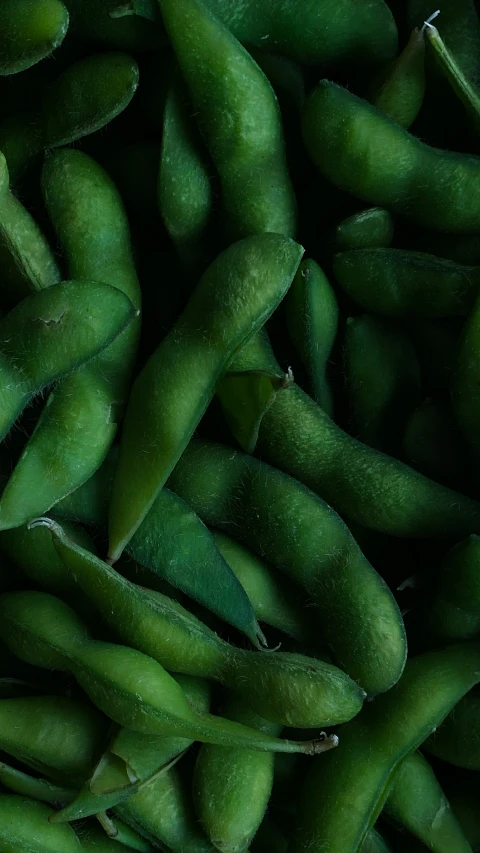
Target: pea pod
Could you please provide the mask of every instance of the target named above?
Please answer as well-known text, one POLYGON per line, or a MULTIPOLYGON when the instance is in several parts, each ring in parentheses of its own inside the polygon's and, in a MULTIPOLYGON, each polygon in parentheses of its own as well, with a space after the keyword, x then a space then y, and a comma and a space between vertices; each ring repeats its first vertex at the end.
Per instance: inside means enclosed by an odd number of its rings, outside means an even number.
POLYGON ((25 70, 51 54, 62 42, 67 32, 69 21, 68 11, 63 3, 58 0, 11 0, 4 0, 0 12, 0 74, 5 75, 14 74, 25 70))
POLYGON ((477 157, 432 148, 420 141, 369 104, 335 83, 322 79, 308 100, 303 115, 303 131, 306 147, 316 166, 334 184, 371 204, 378 205, 399 213, 424 227, 457 233, 468 233, 480 230, 480 161, 477 157))
POLYGON ((480 647, 478 643, 466 643, 427 653, 410 659, 398 684, 387 693, 365 706, 357 718, 342 728, 342 749, 319 761, 307 777, 300 798, 301 809, 292 849, 315 852, 327 849, 332 853, 357 853, 368 831, 372 827, 386 800, 401 761, 427 738, 460 699, 480 679, 480 647))
POLYGON ((317 741, 294 742, 263 735, 258 731, 222 718, 198 712, 190 704, 181 687, 158 662, 140 652, 128 647, 91 640, 83 623, 68 606, 53 596, 34 591, 5 594, 0 598, 0 611, 3 617, 0 634, 17 656, 38 666, 70 671, 93 702, 119 724, 145 734, 184 737, 268 751, 301 752, 313 754, 327 750, 337 745, 337 738, 323 736, 317 741))
POLYGON ((119 458, 115 475, 109 515, 109 559, 115 561, 140 525, 190 438, 213 396, 216 384, 234 353, 268 318, 286 293, 301 259, 302 249, 299 245, 279 235, 264 234, 240 240, 223 252, 206 271, 179 320, 151 357, 133 385, 123 427, 119 458))
POLYGON ((130 102, 138 85, 138 68, 136 62, 127 54, 111 52, 107 54, 97 54, 78 61, 65 70, 47 89, 41 98, 38 106, 30 112, 20 113, 4 120, 0 125, 0 148, 8 163, 11 179, 15 183, 29 164, 45 150, 68 144, 103 127, 120 113, 130 102))
POLYGON ((467 266, 419 252, 388 248, 374 248, 337 254, 334 261, 334 272, 339 282, 349 295, 365 309, 386 316, 396 317, 415 316, 436 318, 468 314, 474 302, 480 281, 480 267, 467 266))
POLYGON ((322 632, 337 662, 371 695, 388 689, 399 679, 405 662, 406 648, 403 623, 393 596, 361 552, 346 526, 331 508, 297 481, 253 458, 220 445, 201 441, 191 443, 183 455, 169 481, 170 486, 199 513, 206 522, 245 541, 250 547, 306 589, 315 602, 322 632))
POLYGON ((315 401, 331 416, 333 409, 333 399, 327 376, 328 363, 337 333, 338 325, 338 307, 335 293, 323 271, 314 260, 306 260, 301 263, 285 301, 286 318, 288 330, 306 368, 315 401))
POLYGON ((82 849, 79 840, 70 826, 55 826, 49 823, 49 817, 55 812, 45 804, 14 795, 0 794, 0 845, 4 853, 23 853, 27 851, 31 853, 81 853, 82 849))
POLYGON ((436 853, 472 853, 471 847, 432 769, 425 758, 418 752, 414 752, 403 760, 394 776, 393 784, 383 809, 383 815, 403 829, 408 831, 425 844, 428 849, 436 853))
POLYGON ((347 319, 344 343, 345 371, 350 403, 359 440, 377 449, 395 456, 400 455, 403 434, 407 420, 420 398, 420 369, 414 348, 407 336, 393 326, 371 315, 361 315, 347 319))
POLYGON ((57 552, 72 575, 100 610, 107 621, 125 641, 152 657, 171 671, 217 679, 246 697, 257 713, 283 724, 306 728, 343 722, 357 712, 362 703, 364 692, 337 668, 318 660, 290 653, 263 654, 237 649, 225 642, 177 603, 162 594, 137 587, 106 564, 67 538, 58 524, 45 518, 36 522, 48 524, 52 532, 57 552))
MULTIPOLYGON (((0 509, 0 523, 5 527, 23 524, 45 511, 88 479, 100 465, 113 441, 126 399, 140 332, 139 316, 96 358, 70 376, 52 392, 34 433, 23 450, 3 494, 0 509), (31 485, 42 470, 49 472, 33 491, 31 485)), ((81 151, 63 150, 50 157, 43 171, 43 190, 48 209, 63 248, 70 278, 91 279, 111 285, 128 297, 139 313, 141 297, 130 244, 128 223, 119 194, 105 171, 81 151)))
POLYGON ((46 387, 100 352, 120 334, 136 316, 133 306, 124 294, 107 285, 84 281, 71 281, 58 284, 26 298, 0 321, 0 346, 2 393, 0 423, 0 438, 4 438, 18 416, 32 398, 46 387))
POLYGON ((294 237, 296 229, 296 202, 287 169, 279 108, 271 85, 251 56, 200 0, 159 0, 162 16, 181 70, 187 84, 200 127, 219 175, 228 233, 234 239, 265 232, 274 232, 294 237), (239 138, 238 127, 243 130, 239 138))
POLYGON ((374 106, 403 127, 408 128, 413 122, 421 109, 425 92, 425 41, 423 28, 416 28, 412 31, 409 41, 399 56, 388 64, 373 80, 370 88, 369 99, 374 106))
MULTIPOLYGON (((265 413, 259 431, 257 449, 262 458, 299 480, 318 494, 340 513, 368 528, 401 537, 462 536, 480 530, 480 504, 423 476, 400 462, 368 447, 350 436, 339 427, 298 387, 292 384, 278 395, 265 413)), ((273 373, 281 371, 265 335, 258 335, 231 362, 230 369, 259 370, 273 373)), ((175 477, 170 484, 176 490, 175 477)))

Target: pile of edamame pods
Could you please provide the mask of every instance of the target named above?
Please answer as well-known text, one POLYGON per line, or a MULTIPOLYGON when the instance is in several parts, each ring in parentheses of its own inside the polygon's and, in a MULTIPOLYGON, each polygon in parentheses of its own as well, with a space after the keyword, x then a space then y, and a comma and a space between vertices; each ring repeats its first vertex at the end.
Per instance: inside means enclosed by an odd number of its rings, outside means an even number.
POLYGON ((480 847, 480 21, 474 0, 443 0, 440 10, 417 0, 0 0, 0 853, 327 853, 475 853, 480 847))

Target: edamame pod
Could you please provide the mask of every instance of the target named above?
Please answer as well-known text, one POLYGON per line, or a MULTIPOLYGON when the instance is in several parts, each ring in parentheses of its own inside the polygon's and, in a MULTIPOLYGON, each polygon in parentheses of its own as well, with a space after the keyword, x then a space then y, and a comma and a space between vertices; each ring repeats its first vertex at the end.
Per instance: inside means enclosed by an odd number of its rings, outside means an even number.
POLYGON ((308 850, 314 853, 328 849, 330 853, 357 853, 368 831, 374 823, 385 802, 401 761, 427 738, 460 699, 480 679, 480 644, 466 643, 419 655, 408 660, 403 676, 392 690, 366 705, 357 718, 342 728, 342 748, 316 764, 307 777, 300 798, 300 816, 291 849, 298 851, 308 850))
POLYGON ((470 471, 468 450, 459 430, 450 406, 443 402, 427 399, 414 410, 406 425, 403 441, 405 456, 409 463, 420 472, 436 481, 461 491, 469 487, 470 471))
POLYGON ((144 518, 193 433, 213 396, 216 384, 234 354, 265 322, 285 295, 301 260, 302 248, 291 240, 275 234, 263 234, 247 238, 232 245, 220 255, 206 271, 179 320, 148 361, 133 386, 124 422, 118 463, 115 474, 109 517, 109 559, 116 561, 144 518))
POLYGON ((108 285, 85 281, 68 281, 55 285, 26 298, 0 321, 1 396, 0 415, 0 439, 4 438, 20 413, 32 398, 46 387, 96 355, 109 344, 133 321, 137 314, 132 304, 123 293, 108 285))
POLYGON ((25 70, 51 54, 62 42, 68 29, 69 19, 67 8, 60 0, 3 0, 0 9, 0 75, 14 74, 25 70))
POLYGON ((331 416, 333 411, 333 399, 327 376, 328 363, 338 330, 338 307, 335 293, 323 271, 314 260, 306 260, 301 263, 285 301, 286 322, 289 333, 306 368, 315 401, 331 416))
MULTIPOLYGON (((441 23, 445 41, 466 74, 473 80, 479 79, 480 73, 480 58, 479 54, 480 40, 480 24, 475 6, 474 0, 444 0, 441 5, 441 23)), ((429 0, 407 0, 406 9, 410 26, 421 26, 431 15, 434 8, 429 0)), ((432 63, 432 71, 436 69, 432 63)), ((439 71, 437 67, 437 77, 439 71)))
POLYGON ((463 104, 477 130, 480 130, 480 92, 475 84, 470 81, 452 52, 448 48, 437 29, 432 23, 426 22, 425 29, 428 40, 433 49, 437 63, 453 91, 463 104))
POLYGON ((399 678, 405 664, 406 646, 403 623, 393 596, 361 552, 347 527, 331 508, 296 480, 251 457, 218 444, 192 441, 169 479, 170 486, 210 524, 245 541, 250 547, 306 589, 315 602, 321 629, 337 663, 371 695, 389 689, 399 678))
POLYGON ((131 372, 136 355, 140 330, 140 289, 132 255, 128 223, 120 196, 106 172, 86 154, 73 150, 61 150, 50 157, 43 170, 42 186, 46 204, 67 261, 69 278, 90 279, 110 285, 125 294, 137 311, 137 317, 101 354, 56 386, 48 399, 44 410, 11 475, 0 502, 0 525, 11 527, 20 525, 43 513, 89 478, 101 464, 115 436, 127 397, 131 372), (48 472, 34 490, 31 486, 41 471, 48 472))
POLYGON ((182 73, 188 87, 197 119, 220 178, 223 205, 227 220, 227 230, 232 240, 255 234, 273 232, 293 237, 296 230, 296 203, 287 168, 280 113, 276 97, 268 80, 251 56, 200 0, 159 0, 162 16, 182 73))
POLYGON ((467 769, 480 770, 480 695, 478 689, 474 689, 461 699, 439 728, 429 738, 424 745, 425 750, 432 755, 450 764, 467 769))
MULTIPOLYGON (((259 429, 258 452, 262 458, 293 476, 315 491, 340 513, 368 528, 401 537, 463 536, 480 530, 480 504, 421 475, 404 464, 361 443, 343 431, 296 385, 292 384, 277 395, 264 416, 259 429)), ((232 361, 230 369, 259 370, 274 373, 281 371, 269 345, 268 338, 262 334, 255 337, 232 361)))
POLYGON ((416 118, 421 108, 425 92, 425 41, 423 28, 416 28, 412 31, 409 41, 401 54, 384 68, 373 80, 370 88, 369 99, 374 106, 403 127, 408 128, 416 118))
POLYGON ((31 112, 22 113, 4 120, 0 125, 0 148, 7 161, 12 182, 16 182, 29 163, 44 150, 66 145, 103 127, 125 109, 130 102, 138 85, 139 72, 136 62, 127 54, 111 52, 87 57, 71 65, 49 86, 41 99, 38 108, 31 112))
POLYGON ((382 247, 387 247, 392 243, 394 232, 394 220, 389 211, 379 207, 370 207, 352 215, 341 221, 334 231, 334 246, 339 253, 355 249, 364 249, 382 247))
POLYGON ((55 256, 41 230, 31 215, 10 191, 8 167, 4 156, 0 151, 0 272, 2 277, 0 295, 2 305, 11 307, 33 291, 42 289, 60 281, 61 277, 55 256))
POLYGON ((322 79, 308 100, 303 114, 303 129, 305 144, 315 164, 326 177, 341 188, 372 204, 381 206, 401 214, 424 227, 458 233, 476 232, 480 230, 480 158, 432 148, 420 141, 369 104, 335 83, 322 79))
MULTIPOLYGON (((89 42, 100 44, 110 48, 135 52, 149 50, 160 47, 165 40, 165 34, 162 30, 159 20, 154 28, 140 16, 128 14, 129 3, 122 0, 66 0, 66 5, 70 14, 70 27, 73 34, 80 39, 89 42), (123 16, 122 11, 127 13, 127 17, 123 16)), ((159 18, 156 0, 152 0, 152 5, 157 13, 156 18, 159 18)))
POLYGON ((345 372, 350 402, 359 439, 372 447, 395 456, 400 455, 405 424, 413 409, 420 399, 420 369, 414 348, 407 336, 387 322, 371 315, 361 315, 347 320, 344 342, 345 372))
POLYGON ((307 728, 341 722, 357 713, 363 701, 364 692, 336 667, 319 660, 289 653, 259 654, 230 646, 177 603, 160 593, 142 589, 121 576, 115 570, 68 539, 58 524, 46 518, 33 523, 45 523, 50 527, 57 552, 83 591, 89 595, 106 620, 125 641, 152 657, 171 671, 217 679, 245 697, 257 713, 281 724, 307 728))
POLYGON ((184 265, 189 269, 195 269, 203 260, 205 253, 204 243, 213 205, 213 197, 208 164, 195 128, 188 111, 185 94, 179 80, 175 80, 168 93, 164 110, 162 142, 160 153, 157 191, 159 209, 168 232, 184 265))
POLYGON ((376 248, 338 253, 334 260, 334 274, 349 296, 369 311, 391 317, 417 316, 435 318, 468 314, 475 300, 480 281, 480 267, 460 265, 454 262, 419 252, 388 248, 376 248))
POLYGON ((241 746, 262 751, 298 752, 314 754, 336 747, 337 737, 321 735, 318 740, 297 742, 278 739, 225 719, 196 711, 189 702, 181 687, 157 661, 131 648, 92 640, 87 633, 85 626, 70 607, 53 596, 34 591, 4 594, 0 598, 0 613, 3 617, 0 627, 0 636, 17 656, 38 666, 70 671, 94 703, 120 725, 145 734, 186 737, 202 741, 221 743, 227 746, 241 746))
MULTIPOLYGON (((212 745, 203 745, 196 760, 193 783, 194 803, 197 816, 213 846, 224 853, 242 853, 247 850, 262 821, 268 805, 273 784, 274 758, 273 753, 262 753, 239 749, 229 749, 212 745)), ((263 719, 251 711, 244 701, 233 698, 227 704, 224 713, 228 718, 276 735, 280 734, 281 726, 263 719)))
POLYGON ((0 842, 2 853, 64 853, 81 853, 82 847, 76 835, 70 825, 54 826, 49 821, 49 817, 54 814, 53 810, 44 804, 26 798, 13 795, 0 794, 0 842))
POLYGON ((476 301, 464 327, 458 344, 456 361, 454 367, 451 392, 453 409, 460 429, 470 448, 473 458, 477 465, 480 461, 480 444, 479 439, 480 417, 480 399, 479 390, 480 368, 480 344, 479 340, 480 324, 480 296, 476 301))
POLYGON ((448 642, 472 638, 480 633, 480 536, 472 535, 455 545, 446 556, 440 571, 436 577, 432 600, 428 601, 425 610, 421 616, 423 638, 431 643, 448 642))
POLYGON ((0 700, 0 749, 37 771, 52 778, 75 783, 81 782, 91 771, 100 753, 107 731, 107 720, 93 707, 62 696, 28 696, 24 697, 0 700))
POLYGON ((426 759, 417 751, 406 757, 400 765, 394 776, 393 783, 383 808, 383 815, 400 827, 408 831, 426 845, 428 849, 434 853, 472 853, 471 847, 432 769, 426 759))
POLYGON ((12 792, 18 795, 31 798, 31 799, 52 804, 59 804, 68 802, 74 798, 76 794, 75 789, 63 786, 46 779, 36 777, 29 775, 22 771, 3 762, 0 762, 0 784, 12 792))

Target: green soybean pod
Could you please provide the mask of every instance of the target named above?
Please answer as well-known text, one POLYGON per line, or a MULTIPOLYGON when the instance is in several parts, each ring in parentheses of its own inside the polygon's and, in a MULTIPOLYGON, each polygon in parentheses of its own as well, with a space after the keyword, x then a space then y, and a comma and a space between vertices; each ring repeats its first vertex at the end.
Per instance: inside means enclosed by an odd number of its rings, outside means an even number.
POLYGON ((407 830, 422 842, 434 853, 472 853, 471 847, 462 829, 448 800, 427 760, 417 750, 403 760, 394 776, 393 783, 385 803, 382 814, 403 830, 407 830))
POLYGON ((422 630, 430 642, 449 642, 472 638, 480 633, 480 537, 472 535, 454 546, 447 554, 436 577, 432 598, 426 605, 426 611, 422 616, 422 630))
POLYGON ((108 815, 96 815, 97 819, 109 838, 114 839, 119 843, 124 851, 125 847, 132 849, 141 853, 156 853, 153 847, 147 839, 133 828, 117 818, 115 815, 112 816, 108 815))
POLYGON ((480 460, 479 427, 480 423, 480 396, 478 391, 480 372, 480 350, 479 341, 480 319, 480 297, 478 297, 469 315, 461 334, 457 350, 457 355, 453 373, 451 393, 453 407, 457 422, 463 435, 467 442, 474 460, 477 465, 480 460))
POLYGON ((391 849, 387 842, 379 832, 375 829, 371 829, 368 833, 361 847, 361 853, 391 853, 391 849))
POLYGON ((421 109, 425 92, 425 41, 423 28, 416 28, 412 31, 409 41, 399 56, 393 60, 375 76, 370 87, 369 99, 374 106, 404 128, 408 128, 413 122, 421 109))
POLYGON ((52 804, 59 804, 67 802, 75 797, 76 793, 75 788, 69 788, 64 785, 57 784, 49 780, 29 775, 23 771, 2 762, 0 762, 0 784, 11 792, 21 796, 28 797, 35 800, 52 804))
POLYGON ((480 695, 478 689, 474 689, 461 699, 440 727, 429 738, 424 745, 425 750, 430 754, 450 764, 467 769, 479 771, 480 767, 480 695))
MULTIPOLYGON (((179 736, 231 746, 241 746, 262 751, 290 752, 314 755, 336 747, 338 743, 336 736, 327 736, 323 733, 314 741, 295 741, 283 740, 224 718, 200 712, 191 705, 180 685, 157 661, 133 648, 91 640, 84 625, 71 608, 59 599, 45 593, 30 591, 4 594, 0 599, 0 611, 4 619, 0 626, 0 636, 14 653, 23 660, 41 667, 71 672, 92 701, 116 723, 144 734, 179 736)), ((348 700, 343 689, 345 705, 348 700)), ((345 678, 340 688, 345 687, 345 678)))
MULTIPOLYGON (((274 771, 274 757, 272 753, 262 753, 239 749, 229 749, 205 744, 200 750, 196 761, 193 782, 194 803, 197 816, 213 846, 224 853, 242 853, 247 850, 264 817, 272 790, 274 771)), ((276 735, 280 734, 281 727, 256 715, 244 701, 232 697, 223 710, 224 716, 276 735)))
POLYGON ((20 796, 0 794, 0 842, 2 853, 64 853, 81 853, 82 848, 76 835, 70 826, 54 826, 49 821, 49 817, 54 814, 53 810, 44 804, 20 796))
POLYGON ((410 134, 374 107, 336 84, 322 79, 308 100, 303 115, 303 131, 306 147, 317 168, 331 181, 339 187, 374 205, 378 205, 399 213, 423 227, 456 233, 472 233, 480 230, 480 158, 432 148, 410 134))
MULTIPOLYGON (((135 848, 121 841, 109 837, 103 829, 91 822, 84 825, 76 830, 80 843, 82 851, 87 851, 87 853, 132 853, 135 848)), ((154 850, 150 846, 149 850, 154 850)))
POLYGON ((345 373, 350 402, 359 439, 372 447, 395 456, 400 454, 406 421, 420 398, 420 368, 413 345, 406 335, 387 322, 369 314, 347 319, 344 342, 345 373))
POLYGON ((273 232, 294 237, 296 229, 296 201, 287 168, 279 107, 271 85, 257 64, 226 27, 198 0, 160 0, 160 9, 181 70, 188 87, 199 125, 219 175, 228 233, 232 240, 255 234, 273 232), (243 130, 239 137, 238 127, 243 130))
POLYGON ((59 282, 61 277, 56 258, 40 228, 31 215, 10 190, 8 167, 4 156, 0 151, 0 272, 2 279, 0 290, 0 298, 3 306, 11 307, 34 290, 39 290, 59 282))
POLYGON ((286 578, 281 578, 274 569, 238 541, 216 530, 214 534, 215 543, 222 555, 244 588, 252 604, 256 616, 259 621, 271 626, 299 641, 312 642, 316 632, 314 625, 314 612, 300 605, 301 591, 290 585, 286 578))
POLYGON ((394 233, 394 220, 392 214, 386 209, 379 207, 369 207, 342 220, 335 229, 333 238, 335 249, 340 252, 356 249, 364 249, 390 246, 394 233))
POLYGON ((55 779, 77 783, 82 781, 85 775, 90 773, 101 750, 107 731, 107 720, 93 707, 62 696, 27 696, 0 700, 0 749, 36 771, 55 779))
POLYGON ((426 21, 426 35, 433 50, 437 64, 454 92, 463 104, 477 130, 480 130, 480 92, 476 85, 472 83, 464 72, 454 55, 449 49, 441 37, 437 27, 426 21))
POLYGON ((0 75, 14 74, 25 70, 51 54, 62 42, 67 32, 69 21, 68 8, 59 0, 3 0, 0 10, 0 75))
POLYGON ((469 455, 450 406, 445 402, 426 399, 412 413, 406 425, 403 440, 403 446, 406 458, 411 465, 422 473, 441 483, 461 491, 469 484, 469 455))
POLYGON ((122 53, 111 52, 89 56, 74 63, 64 71, 57 78, 46 90, 38 106, 31 112, 20 113, 4 120, 0 125, 0 147, 7 161, 12 182, 16 182, 26 168, 42 151, 68 144, 102 128, 127 107, 136 91, 139 77, 138 66, 132 57, 122 53))
MULTIPOLYGON (((133 15, 130 8, 134 4, 121 0, 65 0, 70 16, 70 27, 72 34, 82 40, 114 49, 136 52, 151 50, 162 46, 165 41, 165 36, 157 22, 157 26, 153 26, 137 14, 133 15)), ((158 16, 155 0, 152 0, 152 11, 156 11, 158 16)))
MULTIPOLYGON (((276 395, 272 404, 265 412, 259 428, 257 449, 262 458, 299 480, 318 494, 340 513, 368 528, 400 537, 434 537, 451 535, 458 538, 480 529, 480 507, 478 503, 421 475, 402 463, 373 449, 351 437, 340 428, 295 384, 291 385, 276 395)), ((230 369, 257 370, 275 373, 281 372, 265 334, 255 336, 231 362, 230 369)), ((196 511, 205 519, 203 510, 197 506, 196 511)))
POLYGON ((403 759, 420 745, 441 722, 461 698, 479 680, 480 644, 464 643, 410 658, 398 684, 374 702, 367 704, 357 718, 342 728, 342 748, 337 751, 336 761, 332 761, 333 753, 316 764, 307 776, 300 798, 300 814, 291 849, 317 851, 328 849, 330 853, 357 853, 380 812, 395 778, 395 772, 403 759))
POLYGON ((396 683, 404 667, 406 647, 403 623, 393 596, 361 552, 347 527, 331 508, 297 481, 260 461, 222 445, 195 440, 187 448, 169 480, 170 487, 195 509, 206 522, 244 541, 254 550, 306 589, 315 603, 322 632, 336 662, 370 694, 382 693, 396 683))
POLYGON ((11 475, 0 504, 0 522, 4 527, 20 525, 43 513, 89 478, 101 464, 114 438, 126 399, 140 332, 140 289, 132 255, 128 223, 119 194, 105 171, 83 152, 63 149, 50 157, 43 171, 42 182, 45 201, 66 258, 69 278, 90 279, 109 284, 126 295, 137 311, 137 317, 101 354, 56 386, 48 399, 44 410, 11 475), (34 491, 31 487, 32 481, 42 470, 49 473, 34 491))
POLYGON ((113 569, 67 538, 59 525, 47 519, 41 519, 37 522, 50 526, 58 553, 83 590, 88 593, 108 622, 122 638, 172 671, 216 679, 247 698, 253 708, 262 716, 285 725, 308 728, 318 725, 330 725, 350 718, 360 709, 365 693, 340 670, 320 660, 296 654, 280 653, 265 655, 235 648, 221 639, 176 602, 160 593, 142 589, 121 576, 113 569))
POLYGON ((413 342, 420 362, 422 378, 422 389, 434 398, 449 398, 454 368, 457 356, 458 344, 464 322, 464 318, 445 318, 439 319, 417 318, 412 317, 404 322, 405 328, 413 342))
MULTIPOLYGON (((475 6, 474 0, 445 0, 441 6, 441 23, 445 41, 466 75, 473 80, 478 80, 480 73, 480 59, 479 55, 480 41, 480 24, 475 6)), ((406 7, 407 14, 410 26, 422 26, 432 13, 433 7, 429 0, 408 0, 406 7)), ((437 66, 437 77, 439 70, 437 66)))
POLYGON ((333 411, 333 399, 327 376, 328 363, 338 330, 338 307, 335 293, 324 272, 315 261, 309 259, 301 262, 285 301, 285 313, 288 331, 306 368, 315 401, 331 416, 333 411))
POLYGON ((298 244, 279 235, 263 234, 247 238, 232 245, 221 254, 206 271, 179 320, 148 361, 133 385, 125 418, 109 513, 109 560, 116 561, 141 523, 193 433, 213 396, 216 384, 236 350, 263 325, 284 297, 299 264, 303 250, 298 244))
POLYGON ((442 779, 442 784, 454 812, 474 852, 477 853, 480 848, 480 825, 478 813, 478 771, 453 770, 452 765, 447 765, 447 771, 442 779))
POLYGON ((204 243, 213 208, 213 196, 208 163, 189 112, 184 91, 178 79, 172 84, 167 95, 164 113, 162 141, 160 153, 157 192, 159 209, 168 232, 176 248, 182 263, 189 269, 195 269, 202 261, 205 255, 204 243))
POLYGON ((135 308, 123 293, 107 285, 84 281, 69 281, 55 285, 26 298, 0 321, 0 371, 2 384, 0 426, 0 439, 4 438, 18 416, 32 398, 46 387, 96 355, 116 338, 136 316, 135 308))
POLYGON ((467 266, 419 252, 388 248, 376 248, 338 253, 334 260, 334 272, 338 281, 348 294, 365 309, 386 316, 401 317, 409 315, 436 318, 468 314, 475 300, 480 280, 480 268, 476 266, 467 266))

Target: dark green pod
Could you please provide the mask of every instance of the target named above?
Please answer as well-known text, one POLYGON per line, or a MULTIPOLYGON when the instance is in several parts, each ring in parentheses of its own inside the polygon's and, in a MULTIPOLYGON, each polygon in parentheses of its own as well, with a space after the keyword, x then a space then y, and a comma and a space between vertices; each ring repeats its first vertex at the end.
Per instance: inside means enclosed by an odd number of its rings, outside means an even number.
POLYGON ((392 214, 384 208, 378 207, 371 207, 345 218, 334 230, 334 247, 340 253, 348 250, 387 247, 391 244, 394 233, 394 220, 392 214))
POLYGON ((480 694, 478 689, 474 689, 461 699, 443 723, 426 742, 424 746, 428 753, 452 765, 478 771, 480 767, 480 694))
POLYGON ((425 42, 423 29, 416 28, 412 31, 409 41, 401 54, 384 68, 372 82, 369 94, 369 99, 374 106, 400 125, 406 129, 410 126, 418 115, 423 102, 426 84, 425 77, 425 42))
POLYGON ((0 9, 0 74, 5 75, 13 74, 26 70, 52 53, 62 42, 67 32, 69 21, 68 8, 59 0, 3 0, 0 9))

